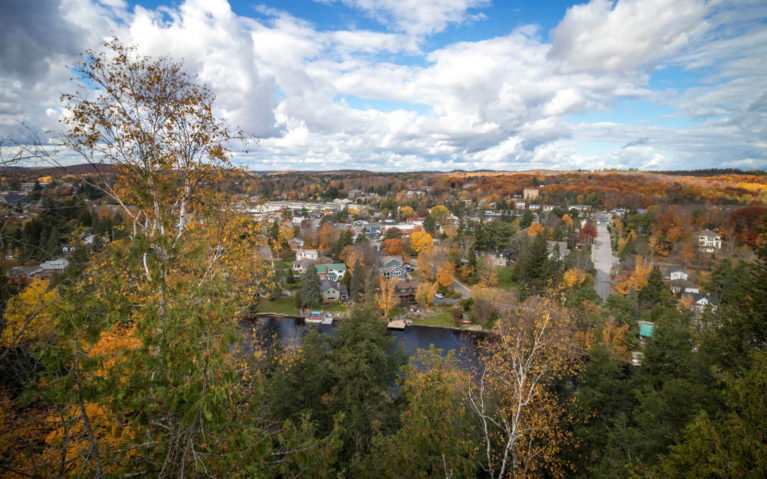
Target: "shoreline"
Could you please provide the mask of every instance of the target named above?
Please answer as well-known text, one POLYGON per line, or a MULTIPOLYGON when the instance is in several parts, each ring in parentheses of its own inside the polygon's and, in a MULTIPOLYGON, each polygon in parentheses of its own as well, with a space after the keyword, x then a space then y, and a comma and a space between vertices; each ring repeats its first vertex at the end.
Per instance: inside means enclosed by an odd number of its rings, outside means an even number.
MULTIPOLYGON (((493 330, 478 329, 460 328, 452 326, 429 325, 425 324, 418 324, 414 322, 410 327, 415 326, 426 328, 442 329, 459 332, 464 332, 490 334, 493 333, 493 330)), ((264 318, 287 319, 296 319, 305 320, 305 317, 293 315, 288 315, 280 313, 263 312, 259 312, 242 319, 260 319, 264 318)))

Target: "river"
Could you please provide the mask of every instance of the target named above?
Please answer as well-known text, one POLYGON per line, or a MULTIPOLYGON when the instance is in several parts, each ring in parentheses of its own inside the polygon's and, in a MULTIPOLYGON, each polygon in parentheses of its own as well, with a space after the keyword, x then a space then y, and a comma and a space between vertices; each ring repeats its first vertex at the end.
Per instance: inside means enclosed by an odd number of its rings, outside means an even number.
MULTIPOLYGON (((460 368, 470 368, 476 365, 475 343, 486 335, 486 333, 463 330, 458 330, 414 325, 406 327, 403 331, 388 330, 388 334, 393 338, 393 344, 392 353, 399 348, 407 355, 412 355, 419 349, 428 349, 431 344, 442 350, 444 355, 453 350, 460 368)), ((320 333, 330 336, 334 336, 337 325, 305 325, 303 319, 289 318, 262 317, 257 319, 244 322, 245 327, 254 329, 257 336, 267 346, 277 338, 284 346, 299 345, 308 328, 318 329, 320 333)))

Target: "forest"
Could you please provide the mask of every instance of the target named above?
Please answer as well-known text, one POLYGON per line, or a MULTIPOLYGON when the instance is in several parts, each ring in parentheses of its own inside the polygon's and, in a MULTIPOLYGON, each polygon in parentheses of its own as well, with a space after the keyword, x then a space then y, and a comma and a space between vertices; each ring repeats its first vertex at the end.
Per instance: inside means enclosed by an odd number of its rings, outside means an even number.
POLYGON ((66 146, 92 165, 109 159, 109 175, 90 178, 66 199, 52 199, 35 188, 38 216, 3 223, 3 252, 28 260, 51 260, 66 236, 76 244, 66 271, 20 284, 3 271, 0 337, 0 469, 1 477, 481 477, 766 477, 767 469, 767 243, 764 229, 766 177, 734 171, 716 176, 626 172, 442 173, 286 172, 253 175, 234 167, 228 146, 240 134, 212 113, 213 94, 173 59, 144 57, 113 39, 104 52, 89 52, 75 70, 92 91, 67 94, 66 146), (269 306, 271 291, 288 279, 264 250, 279 254, 302 227, 262 222, 239 206, 247 194, 260 200, 294 198, 333 201, 353 190, 374 197, 335 213, 303 238, 325 254, 348 262, 353 305, 330 337, 309 329, 300 346, 263 341, 244 317, 269 306), (365 203, 391 218, 423 217, 423 228, 404 240, 400 230, 381 238, 387 254, 413 255, 428 287, 417 292, 429 303, 458 278, 471 286, 471 300, 455 303, 456 317, 484 318, 474 367, 460 368, 453 352, 428 348, 408 357, 392 352, 384 280, 370 279, 370 244, 329 225, 353 217, 365 203), (597 235, 593 222, 563 207, 545 218, 529 213, 511 217, 510 199, 529 186, 542 186, 540 201, 629 211, 610 225, 612 249, 628 262, 615 279, 615 293, 603 301, 594 291, 594 268, 588 252, 597 235), (718 307, 695 314, 666 286, 660 270, 644 259, 673 257, 709 272, 700 278, 719 299, 718 307), (721 228, 737 246, 726 259, 686 252, 684 244, 700 228, 721 228), (518 260, 504 280, 480 253, 513 248, 518 260), (471 219, 467 208, 499 212, 497 222, 471 219), (80 242, 85 228, 101 239, 86 251, 80 242), (653 335, 639 338, 639 322, 653 322, 653 335), (559 245, 547 251, 547 240, 574 250, 565 260, 559 245), (505 308, 511 290, 499 287, 506 280, 518 286, 505 308), (85 199, 103 201, 101 211, 84 205, 85 199), (630 353, 639 348, 643 353, 637 363, 630 353), (407 195, 427 187, 428 195, 407 195))

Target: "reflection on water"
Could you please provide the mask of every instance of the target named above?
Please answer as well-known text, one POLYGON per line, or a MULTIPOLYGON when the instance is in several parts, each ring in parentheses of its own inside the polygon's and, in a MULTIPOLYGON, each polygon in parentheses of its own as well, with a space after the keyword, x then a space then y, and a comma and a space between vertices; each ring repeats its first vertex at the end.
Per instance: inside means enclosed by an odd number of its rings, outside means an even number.
MULTIPOLYGON (((428 349, 432 343, 436 348, 442 349, 444 355, 449 351, 454 351, 459 367, 464 368, 469 368, 476 365, 475 343, 486 335, 482 333, 420 326, 409 326, 404 330, 400 331, 392 330, 388 332, 394 340, 392 352, 398 348, 408 355, 414 354, 417 349, 428 349)), ((283 346, 299 346, 308 328, 318 329, 321 333, 332 337, 335 333, 336 325, 305 325, 303 319, 289 318, 277 318, 263 317, 255 320, 244 322, 244 328, 253 329, 259 341, 266 346, 270 346, 274 340, 279 339, 283 346)))

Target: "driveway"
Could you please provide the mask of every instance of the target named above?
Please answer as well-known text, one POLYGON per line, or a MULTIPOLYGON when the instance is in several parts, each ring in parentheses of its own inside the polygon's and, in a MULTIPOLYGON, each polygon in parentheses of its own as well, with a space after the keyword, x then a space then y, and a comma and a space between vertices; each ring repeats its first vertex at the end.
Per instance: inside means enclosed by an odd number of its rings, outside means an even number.
POLYGON ((597 271, 595 279, 595 290, 604 302, 609 296, 611 291, 611 267, 619 261, 612 255, 610 235, 605 224, 599 224, 597 227, 597 236, 596 241, 592 248, 592 260, 597 271))

